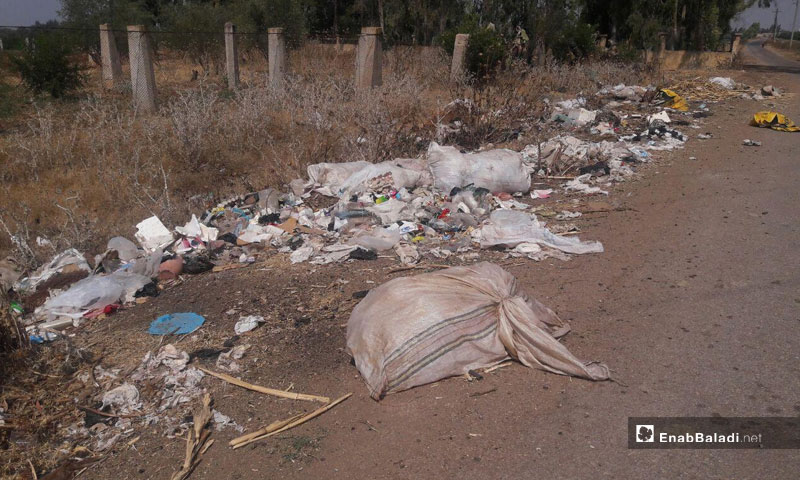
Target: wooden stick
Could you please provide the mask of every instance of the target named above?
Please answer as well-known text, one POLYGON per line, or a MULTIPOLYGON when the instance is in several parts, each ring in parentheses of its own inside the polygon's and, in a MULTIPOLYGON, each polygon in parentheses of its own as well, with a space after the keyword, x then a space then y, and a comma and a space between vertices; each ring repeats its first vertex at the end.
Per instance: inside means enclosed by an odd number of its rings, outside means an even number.
POLYGON ((120 414, 108 413, 88 407, 79 405, 78 404, 77 408, 86 411, 96 414, 96 415, 113 418, 138 418, 145 415, 144 413, 138 414, 120 414))
MULTIPOLYGON (((304 423, 322 414, 350 397, 353 393, 349 393, 341 397, 296 420, 291 422, 280 428, 271 432, 246 440, 240 442, 233 445, 233 449, 239 448, 264 438, 275 435, 282 432, 304 423)), ((237 439, 232 440, 236 441, 237 439)))
POLYGON ((431 264, 420 264, 416 265, 405 267, 396 268, 388 271, 388 273, 395 273, 405 271, 420 269, 436 268, 441 269, 445 269, 454 267, 455 265, 431 264))
POLYGON ((253 432, 236 438, 230 441, 228 445, 234 446, 237 444, 265 434, 270 433, 281 428, 305 415, 301 413, 284 420, 279 420, 272 423, 267 426, 253 432))
POLYGON ((325 403, 331 402, 329 397, 291 392, 269 388, 249 383, 242 380, 223 373, 219 373, 211 371, 202 367, 196 367, 200 370, 210 375, 221 379, 229 383, 254 391, 279 397, 297 400, 314 401, 325 403))

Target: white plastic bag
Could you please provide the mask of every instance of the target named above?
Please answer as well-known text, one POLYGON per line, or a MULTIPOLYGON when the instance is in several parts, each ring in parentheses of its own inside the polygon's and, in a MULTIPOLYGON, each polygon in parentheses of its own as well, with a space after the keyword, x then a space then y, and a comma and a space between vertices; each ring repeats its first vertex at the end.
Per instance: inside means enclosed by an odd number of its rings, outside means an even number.
POLYGON ((87 311, 102 307, 122 301, 131 300, 133 294, 151 281, 149 277, 121 271, 105 276, 93 275, 75 283, 67 290, 58 295, 47 300, 41 307, 36 310, 36 315, 51 320, 61 316, 79 318, 87 311))
POLYGON ((576 237, 567 237, 555 235, 539 223, 536 217, 524 212, 516 210, 503 209, 494 211, 490 214, 489 221, 481 228, 480 243, 482 248, 487 248, 498 245, 511 248, 522 243, 535 243, 557 249, 567 253, 577 254, 594 253, 600 253, 604 251, 601 242, 592 241, 582 242, 576 237))
POLYGON ((387 393, 396 392, 502 362, 510 356, 526 365, 559 374, 571 375, 594 380, 609 379, 609 369, 603 364, 581 362, 555 339, 568 330, 554 312, 521 291, 515 278, 497 265, 485 262, 465 267, 457 267, 430 273, 394 279, 372 290, 353 310, 347 326, 347 347, 368 387, 371 397, 377 400, 387 393))
POLYGON ((455 148, 451 146, 441 146, 432 141, 428 150, 428 162, 434 178, 434 186, 444 193, 449 193, 454 187, 463 187, 471 184, 477 187, 487 188, 491 193, 506 192, 510 193, 519 192, 527 192, 530 188, 530 176, 520 153, 505 149, 498 149, 466 154, 462 154, 455 148))
POLYGON ((337 163, 322 163, 310 165, 306 168, 310 184, 317 186, 316 190, 323 195, 332 196, 338 196, 341 187, 348 178, 355 173, 372 165, 368 162, 364 161, 355 161, 357 162, 337 163))
POLYGON ((400 242, 401 233, 397 230, 390 230, 382 228, 376 228, 368 232, 363 232, 354 236, 348 243, 351 245, 357 245, 373 251, 382 251, 390 249, 400 242))

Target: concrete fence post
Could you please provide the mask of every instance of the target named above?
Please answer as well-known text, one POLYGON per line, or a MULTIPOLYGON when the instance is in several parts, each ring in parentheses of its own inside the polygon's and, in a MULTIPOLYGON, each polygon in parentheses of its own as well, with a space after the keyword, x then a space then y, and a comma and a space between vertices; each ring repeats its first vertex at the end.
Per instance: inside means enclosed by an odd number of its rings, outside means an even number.
POLYGON ((233 90, 239 87, 239 70, 237 44, 235 36, 236 28, 232 22, 226 22, 224 26, 225 49, 226 59, 226 73, 229 89, 233 90))
POLYGON ((356 56, 356 87, 360 89, 366 89, 382 85, 382 62, 381 27, 363 27, 359 38, 356 56))
POLYGON ((154 74, 152 50, 146 28, 142 25, 127 26, 131 79, 134 106, 141 112, 154 112, 157 106, 156 101, 156 87, 154 74))
POLYGON ((275 87, 279 86, 283 82, 283 78, 286 68, 286 44, 284 34, 284 28, 268 28, 268 50, 269 78, 270 84, 275 87))
POLYGON ((469 35, 467 34, 457 34, 455 37, 453 54, 450 75, 452 80, 456 80, 462 77, 465 69, 467 49, 468 49, 469 35))
POLYGON ((110 88, 120 83, 123 75, 121 64, 113 32, 108 24, 100 24, 100 49, 101 57, 102 79, 106 88, 110 88))
POLYGON ((740 33, 735 33, 733 36, 731 48, 732 59, 738 54, 741 44, 742 34, 740 33))
POLYGON ((607 47, 607 42, 608 36, 605 34, 600 34, 597 39, 596 45, 599 50, 604 51, 607 47))

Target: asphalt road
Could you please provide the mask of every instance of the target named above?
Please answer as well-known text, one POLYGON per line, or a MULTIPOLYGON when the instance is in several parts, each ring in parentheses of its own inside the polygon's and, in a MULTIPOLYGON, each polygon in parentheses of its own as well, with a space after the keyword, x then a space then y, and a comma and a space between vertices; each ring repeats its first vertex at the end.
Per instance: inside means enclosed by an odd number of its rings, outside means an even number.
POLYGON ((742 62, 745 69, 764 71, 774 71, 790 73, 800 73, 800 62, 795 61, 784 57, 773 50, 763 47, 764 39, 754 39, 747 42, 741 52, 742 62))

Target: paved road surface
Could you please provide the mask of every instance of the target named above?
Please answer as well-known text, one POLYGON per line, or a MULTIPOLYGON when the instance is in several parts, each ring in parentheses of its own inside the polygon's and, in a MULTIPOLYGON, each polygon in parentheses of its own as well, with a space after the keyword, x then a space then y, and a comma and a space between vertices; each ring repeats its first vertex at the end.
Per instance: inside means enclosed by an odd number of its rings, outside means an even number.
POLYGON ((773 71, 780 71, 790 73, 800 73, 800 62, 795 61, 784 57, 778 53, 771 49, 762 47, 763 40, 754 39, 747 42, 742 50, 741 54, 744 67, 750 70, 773 71))

